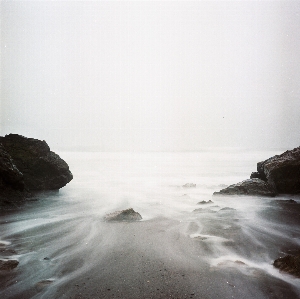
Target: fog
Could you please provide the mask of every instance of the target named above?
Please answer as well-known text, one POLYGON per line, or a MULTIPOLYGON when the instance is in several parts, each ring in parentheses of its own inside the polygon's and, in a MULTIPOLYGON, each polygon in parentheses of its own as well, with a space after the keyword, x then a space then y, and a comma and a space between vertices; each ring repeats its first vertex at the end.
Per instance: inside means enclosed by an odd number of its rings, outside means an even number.
POLYGON ((175 1, 160 2, 136 1, 132 2, 100 1, 1 1, 1 135, 15 133, 46 140, 51 148, 67 150, 132 151, 194 151, 209 147, 280 148, 288 149, 299 146, 300 128, 300 1, 201 2, 175 1))

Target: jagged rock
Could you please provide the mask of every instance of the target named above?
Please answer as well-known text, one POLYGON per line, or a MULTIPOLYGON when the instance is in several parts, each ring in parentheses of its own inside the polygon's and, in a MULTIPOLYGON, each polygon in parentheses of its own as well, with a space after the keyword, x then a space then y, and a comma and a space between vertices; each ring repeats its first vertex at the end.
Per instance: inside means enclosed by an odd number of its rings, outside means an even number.
POLYGON ((196 186, 196 184, 192 183, 187 183, 181 187, 188 188, 195 188, 196 186))
POLYGON ((23 176, 25 188, 29 191, 36 191, 55 190, 64 186, 71 181, 73 177, 66 162, 59 157, 56 153, 52 152, 46 142, 31 138, 27 138, 23 136, 15 134, 10 134, 0 138, 0 142, 4 147, 5 150, 11 158, 13 163, 17 169, 23 176))
POLYGON ((214 202, 210 200, 208 201, 204 201, 203 199, 203 201, 196 203, 199 205, 207 204, 211 204, 214 202))
POLYGON ((272 187, 276 189, 278 193, 284 193, 293 194, 300 193, 300 147, 295 148, 295 149, 287 151, 280 155, 276 155, 264 161, 257 163, 257 170, 260 176, 266 180, 272 187))
POLYGON ((53 152, 51 152, 49 147, 46 142, 31 138, 27 138, 23 136, 15 134, 10 134, 0 138, 0 208, 11 207, 12 205, 17 206, 21 202, 31 197, 39 191, 57 190, 67 184, 73 177, 66 162, 53 152))
POLYGON ((262 180, 255 178, 256 179, 251 179, 245 180, 239 183, 231 185, 226 188, 223 189, 218 192, 214 192, 213 195, 252 195, 269 196, 274 197, 276 194, 275 190, 267 183, 262 180))
POLYGON ((138 221, 142 219, 141 215, 137 212, 136 212, 131 208, 129 209, 123 210, 114 212, 106 215, 104 218, 107 221, 138 221))
POLYGON ((17 267, 19 263, 19 261, 14 259, 0 259, 0 270, 11 270, 17 267))
POLYGON ((295 276, 300 277, 300 254, 293 256, 292 255, 288 255, 284 257, 276 259, 273 264, 274 266, 284 272, 291 274, 295 276))

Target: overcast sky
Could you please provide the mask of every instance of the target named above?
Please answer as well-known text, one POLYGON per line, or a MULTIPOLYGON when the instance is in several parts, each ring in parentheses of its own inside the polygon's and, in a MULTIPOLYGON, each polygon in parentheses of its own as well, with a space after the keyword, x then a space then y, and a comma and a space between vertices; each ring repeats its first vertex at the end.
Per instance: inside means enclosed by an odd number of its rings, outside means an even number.
POLYGON ((81 1, 7 1, 1 0, 1 135, 15 133, 46 140, 51 148, 72 149, 87 147, 105 151, 138 151, 145 150, 166 151, 197 150, 208 147, 292 148, 300 145, 300 1, 262 1, 234 2, 145 1, 123 2, 81 1))

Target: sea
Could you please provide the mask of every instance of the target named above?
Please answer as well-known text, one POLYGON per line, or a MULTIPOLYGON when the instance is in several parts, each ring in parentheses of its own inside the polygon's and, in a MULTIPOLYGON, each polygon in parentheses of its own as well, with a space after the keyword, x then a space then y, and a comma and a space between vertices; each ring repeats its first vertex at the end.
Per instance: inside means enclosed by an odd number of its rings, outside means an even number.
MULTIPOLYGON (((279 150, 252 150, 225 148, 221 149, 207 149, 195 152, 56 152, 67 162, 74 177, 72 181, 57 192, 45 193, 19 207, 1 213, 0 248, 3 256, 19 260, 18 268, 1 274, 0 298, 183 298, 179 288, 177 297, 162 287, 160 293, 147 293, 150 282, 130 296, 125 289, 126 284, 115 276, 114 286, 118 287, 118 292, 98 295, 95 283, 85 295, 83 287, 79 292, 76 282, 99 266, 99 285, 107 283, 103 266, 112 252, 116 252, 120 255, 129 248, 150 256, 186 273, 190 272, 199 279, 199 283, 188 282, 194 288, 185 298, 300 298, 300 279, 281 272, 272 265, 276 258, 300 251, 300 218, 287 200, 293 199, 295 205, 300 204, 299 196, 280 195, 274 198, 256 196, 214 196, 213 193, 227 186, 249 178, 251 172, 256 171, 256 163, 283 152, 279 150), (106 223, 103 218, 107 213, 132 208, 143 217, 138 223, 106 223), (131 232, 141 240, 128 241, 131 232)), ((139 280, 144 275, 139 272, 139 280)), ((132 273, 138 270, 131 269, 132 273)))

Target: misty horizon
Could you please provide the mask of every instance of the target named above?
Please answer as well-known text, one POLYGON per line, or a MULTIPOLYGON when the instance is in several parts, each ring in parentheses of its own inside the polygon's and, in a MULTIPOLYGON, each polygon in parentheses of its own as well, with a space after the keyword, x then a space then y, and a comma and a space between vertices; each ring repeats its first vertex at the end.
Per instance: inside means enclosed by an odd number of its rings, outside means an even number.
POLYGON ((199 151, 212 148, 291 149, 300 145, 300 66, 300 16, 300 3, 293 1, 197 2, 181 1, 158 2, 138 1, 134 2, 54 1, 33 2, 21 1, 1 1, 1 135, 12 133, 47 141, 51 149, 124 152, 155 151, 199 151))

